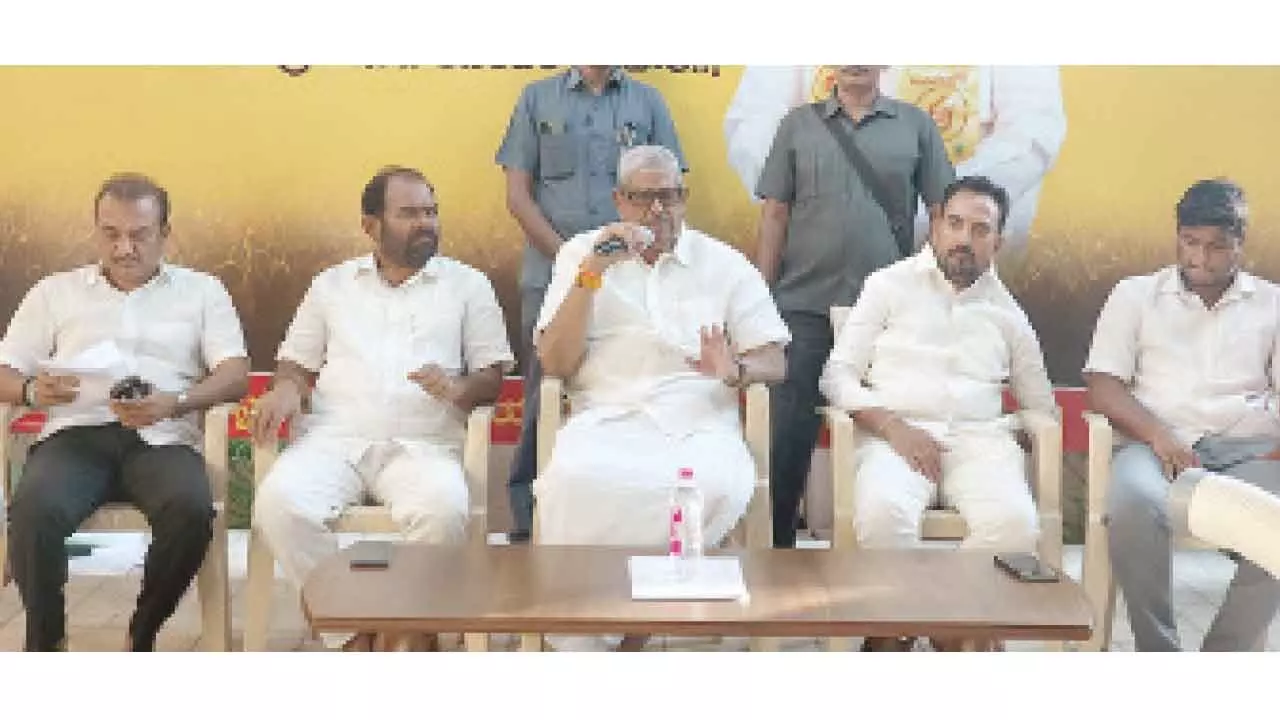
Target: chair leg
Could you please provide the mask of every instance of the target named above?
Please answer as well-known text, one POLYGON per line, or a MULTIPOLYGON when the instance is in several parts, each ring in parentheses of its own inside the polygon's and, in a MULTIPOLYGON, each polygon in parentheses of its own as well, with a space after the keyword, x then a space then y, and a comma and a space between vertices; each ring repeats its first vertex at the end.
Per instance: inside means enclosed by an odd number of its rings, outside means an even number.
POLYGON ((825 650, 828 652, 851 652, 857 646, 855 638, 849 637, 830 637, 824 639, 825 650))
POLYGON ((202 649, 207 652, 225 652, 231 649, 230 599, 228 562, 228 539, 226 514, 220 508, 215 516, 213 537, 197 578, 197 586, 202 616, 202 649))
POLYGON ((748 648, 750 652, 774 652, 778 650, 780 646, 777 638, 769 637, 753 637, 748 639, 748 648))
POLYGON ((527 652, 539 652, 543 650, 543 635, 536 633, 526 633, 520 635, 520 651, 527 652))
POLYGON ((464 642, 465 650, 469 652, 487 652, 489 649, 489 635, 482 633, 466 633, 464 636, 464 642))
POLYGON ((247 597, 243 639, 243 650, 253 652, 261 652, 267 650, 267 639, 274 596, 275 576, 275 561, 265 540, 256 529, 251 529, 250 533, 247 586, 245 592, 247 597))

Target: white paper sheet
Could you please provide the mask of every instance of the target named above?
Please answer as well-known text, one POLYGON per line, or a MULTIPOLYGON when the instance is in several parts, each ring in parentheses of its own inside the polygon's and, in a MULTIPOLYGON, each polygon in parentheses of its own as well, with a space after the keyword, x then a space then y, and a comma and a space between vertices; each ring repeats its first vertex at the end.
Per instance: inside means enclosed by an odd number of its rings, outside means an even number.
POLYGON ((633 600, 747 600, 748 594, 743 577, 739 558, 718 556, 679 560, 666 556, 633 556, 628 558, 633 600))
POLYGON ((117 381, 134 372, 134 363, 120 351, 115 342, 107 340, 90 347, 71 357, 58 360, 46 360, 39 363, 40 369, 55 375, 75 375, 80 381, 78 398, 66 407, 82 408, 107 404, 110 387, 117 381))

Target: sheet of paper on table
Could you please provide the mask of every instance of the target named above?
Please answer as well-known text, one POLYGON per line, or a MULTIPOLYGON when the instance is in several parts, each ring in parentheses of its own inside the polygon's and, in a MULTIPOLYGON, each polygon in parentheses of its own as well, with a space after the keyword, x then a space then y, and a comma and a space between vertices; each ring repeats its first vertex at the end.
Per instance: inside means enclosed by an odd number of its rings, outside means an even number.
POLYGON ((744 600, 749 596, 742 573, 740 558, 725 556, 677 559, 666 556, 633 556, 628 559, 633 600, 744 600))

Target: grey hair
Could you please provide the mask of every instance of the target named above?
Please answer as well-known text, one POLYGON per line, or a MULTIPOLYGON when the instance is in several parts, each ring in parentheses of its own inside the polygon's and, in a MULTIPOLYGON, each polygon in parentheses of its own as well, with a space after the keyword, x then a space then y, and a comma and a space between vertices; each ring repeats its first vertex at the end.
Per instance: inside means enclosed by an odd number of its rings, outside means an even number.
POLYGON ((670 149, 659 145, 645 145, 628 148, 624 151, 619 160, 617 176, 619 185, 624 185, 633 173, 639 170, 653 170, 662 171, 671 175, 680 183, 680 167, 678 159, 670 149))

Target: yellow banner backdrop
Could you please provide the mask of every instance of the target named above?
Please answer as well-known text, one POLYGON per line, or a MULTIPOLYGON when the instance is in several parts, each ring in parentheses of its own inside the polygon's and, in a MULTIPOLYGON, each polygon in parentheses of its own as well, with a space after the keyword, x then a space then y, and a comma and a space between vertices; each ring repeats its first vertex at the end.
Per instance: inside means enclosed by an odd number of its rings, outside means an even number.
MULTIPOLYGON (((41 275, 91 260, 92 195, 103 178, 121 169, 147 172, 169 188, 173 202, 173 260, 216 273, 226 282, 244 319, 255 369, 266 369, 302 294, 316 271, 369 248, 359 228, 359 191, 375 169, 390 162, 420 167, 433 179, 442 202, 442 251, 487 271, 496 285, 513 333, 519 324, 516 287, 522 235, 505 209, 501 170, 492 161, 514 103, 524 84, 557 71, 551 67, 298 67, 0 68, 0 325, 5 325, 22 296, 41 275)), ((1173 259, 1173 205, 1185 187, 1198 178, 1227 175, 1242 183, 1252 203, 1247 251, 1253 271, 1270 278, 1280 277, 1280 254, 1273 241, 1280 218, 1280 179, 1272 169, 1273 118, 1280 107, 1280 70, 1273 68, 1065 67, 1053 71, 1063 127, 1022 251, 1005 257, 1002 275, 1027 308, 1039 332, 1055 382, 1075 384, 1097 312, 1110 287, 1121 275, 1149 271, 1173 259)), ((659 88, 668 102, 691 169, 689 223, 751 252, 759 212, 744 188, 743 171, 731 163, 725 118, 749 79, 740 66, 651 66, 631 69, 634 76, 659 88)), ((944 69, 896 70, 894 91, 930 106, 952 145, 953 156, 963 162, 1002 119, 1009 90, 987 75, 944 69)))

